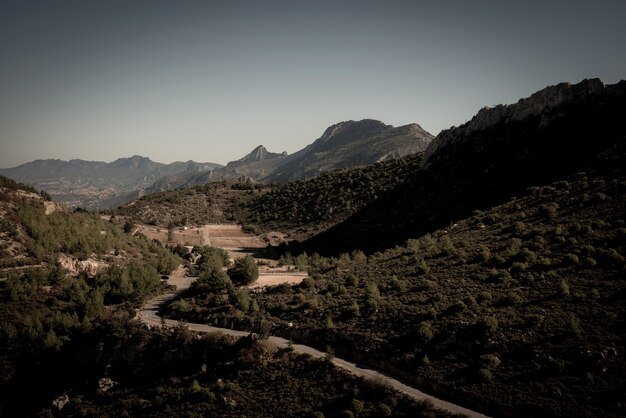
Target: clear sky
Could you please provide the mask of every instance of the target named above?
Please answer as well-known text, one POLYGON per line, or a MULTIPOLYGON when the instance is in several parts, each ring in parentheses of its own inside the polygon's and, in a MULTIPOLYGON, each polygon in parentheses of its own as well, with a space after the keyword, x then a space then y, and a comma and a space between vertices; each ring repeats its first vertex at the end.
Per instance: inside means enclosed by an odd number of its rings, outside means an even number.
POLYGON ((416 122, 432 133, 469 120, 482 106, 513 102, 551 84, 597 77, 610 84, 626 78, 626 1, 390 1, 292 1, 76 0, 1 0, 0 5, 0 167, 9 167, 40 158, 80 159, 108 161, 137 154, 162 162, 189 160, 224 163, 241 157, 261 143, 273 152, 294 152, 319 137, 327 126, 343 120, 373 118, 396 126, 416 122))

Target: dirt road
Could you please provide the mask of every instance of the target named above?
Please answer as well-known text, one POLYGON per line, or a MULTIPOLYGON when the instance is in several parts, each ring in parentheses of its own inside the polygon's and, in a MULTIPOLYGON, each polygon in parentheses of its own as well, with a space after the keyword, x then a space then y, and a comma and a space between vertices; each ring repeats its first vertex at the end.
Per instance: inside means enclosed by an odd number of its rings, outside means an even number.
MULTIPOLYGON (((334 356, 332 361, 335 366, 342 368, 357 376, 370 380, 381 382, 419 401, 428 401, 437 408, 451 412, 477 418, 483 418, 487 416, 424 393, 397 380, 392 377, 377 371, 361 367, 356 364, 334 356)), ((149 326, 177 326, 180 322, 175 320, 163 319, 157 315, 159 307, 174 298, 176 294, 188 288, 196 278, 185 277, 179 268, 170 278, 169 283, 177 287, 177 291, 168 293, 154 298, 147 302, 137 313, 137 318, 149 326)), ((221 333, 237 337, 249 336, 249 332, 220 328, 202 324, 184 323, 191 331, 205 333, 221 333)), ((303 354, 307 354, 315 358, 324 358, 327 354, 308 346, 299 344, 290 344, 294 351, 303 354)), ((290 346, 289 341, 281 337, 271 336, 266 341, 280 348, 290 346)))

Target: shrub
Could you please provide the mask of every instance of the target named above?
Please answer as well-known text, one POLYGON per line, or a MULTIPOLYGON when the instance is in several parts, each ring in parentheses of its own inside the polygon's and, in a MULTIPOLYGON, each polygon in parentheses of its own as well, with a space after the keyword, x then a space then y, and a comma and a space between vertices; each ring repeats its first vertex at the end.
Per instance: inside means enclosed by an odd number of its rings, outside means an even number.
POLYGON ((247 224, 249 225, 244 225, 242 228, 243 231, 256 235, 260 235, 262 231, 261 230, 257 225, 251 224, 247 224))
POLYGON ((579 258, 577 255, 570 253, 568 253, 565 257, 564 262, 569 265, 578 265, 580 262, 579 258))
POLYGON ((577 317, 573 314, 570 315, 569 323, 569 327, 572 333, 576 336, 580 336, 581 334, 581 326, 579 318, 577 317))
POLYGON ((528 268, 528 264, 523 262, 513 262, 511 266, 511 270, 515 272, 521 272, 527 269, 528 268))
POLYGON ((433 331, 430 322, 426 321, 422 322, 421 322, 418 328, 418 334, 423 340, 427 342, 432 339, 433 335, 433 331))
POLYGON ((491 252, 489 248, 485 246, 482 246, 478 255, 478 259, 479 261, 484 263, 488 262, 491 258, 492 256, 491 252))
POLYGON ((478 373, 479 377, 482 381, 488 382, 492 380, 493 379, 493 375, 491 371, 487 369, 481 368, 478 373))
POLYGON ((483 291, 479 294, 478 298, 481 303, 486 302, 488 302, 492 300, 492 294, 488 291, 483 291))
POLYGON ((557 203, 551 202, 553 203, 544 204, 540 206, 539 210, 539 214, 543 217, 547 219, 552 220, 556 218, 557 216, 557 211, 559 207, 557 203))
POLYGON ((315 287, 315 281, 313 278, 309 277, 305 277, 302 281, 300 286, 304 289, 314 289, 315 287))
POLYGON ((350 273, 345 277, 344 282, 346 287, 353 287, 357 285, 358 284, 358 280, 354 274, 352 273, 350 273))
POLYGON ((380 414, 380 416, 386 416, 384 417, 392 416, 393 412, 391 408, 387 405, 383 403, 380 403, 378 406, 378 411, 380 414))
POLYGON ((495 317, 491 316, 487 316, 482 319, 479 323, 479 327, 486 336, 488 336, 492 335, 497 331, 498 327, 499 326, 498 321, 495 317))
POLYGON ((235 284, 246 285, 250 284, 257 280, 259 274, 258 267, 253 257, 246 255, 245 257, 235 260, 234 266, 228 269, 228 275, 235 284))
POLYGON ((509 306, 519 305, 523 300, 519 293, 515 292, 509 292, 505 298, 504 297, 503 303, 504 305, 509 306))
POLYGON ((543 323, 544 319, 544 316, 537 314, 532 314, 528 316, 526 323, 528 327, 535 328, 539 326, 543 323))
POLYGON ((485 354, 487 355, 482 355, 480 358, 480 363, 482 368, 486 369, 491 370, 498 367, 501 363, 501 361, 497 355, 498 354, 485 354))
POLYGON ((430 267, 428 265, 424 259, 420 257, 417 261, 417 269, 418 273, 425 274, 429 274, 431 271, 430 267))

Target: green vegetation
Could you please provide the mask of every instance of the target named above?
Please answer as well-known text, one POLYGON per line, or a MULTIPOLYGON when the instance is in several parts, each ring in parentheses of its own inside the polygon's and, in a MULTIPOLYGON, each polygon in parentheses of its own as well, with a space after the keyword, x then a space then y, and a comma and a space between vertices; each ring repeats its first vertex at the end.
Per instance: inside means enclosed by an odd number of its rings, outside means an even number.
POLYGON ((247 285, 251 284, 258 279, 259 273, 258 267, 254 258, 248 255, 246 256, 235 260, 234 265, 227 271, 228 275, 235 285, 247 285))
POLYGON ((380 368, 440 395, 495 415, 514 413, 520 416, 619 416, 624 414, 621 394, 626 386, 626 364, 620 354, 624 345, 622 334, 625 290, 623 277, 626 248, 626 226, 623 218, 626 179, 609 170, 578 175, 570 178, 566 189, 559 182, 537 193, 531 189, 528 194, 417 239, 410 239, 406 244, 366 257, 361 252, 331 258, 314 255, 283 256, 283 261, 308 270, 314 275, 297 286, 278 286, 259 293, 249 293, 245 306, 232 297, 219 297, 211 287, 195 289, 182 299, 190 307, 185 313, 170 311, 169 315, 191 321, 250 330, 263 330, 325 350, 329 346, 336 354, 380 368), (555 215, 546 216, 545 207, 559 208, 555 215), (600 192, 606 199, 592 198, 600 192))
POLYGON ((97 321, 89 329, 74 333, 71 341, 59 348, 48 346, 38 354, 31 352, 21 354, 14 377, 3 381, 3 416, 146 416, 161 417, 184 416, 244 416, 265 417, 336 416, 336 411, 353 411, 364 417, 379 416, 378 411, 385 406, 394 416, 411 417, 425 415, 441 417, 451 416, 423 404, 414 402, 382 386, 364 382, 338 370, 326 361, 292 353, 289 349, 274 350, 262 341, 246 338, 239 340, 210 334, 194 339, 194 334, 181 327, 162 330, 148 330, 125 313, 119 312, 97 321), (70 399, 60 411, 52 403, 65 395, 70 399))
POLYGON ((306 238, 344 220, 394 187, 408 174, 418 169, 422 156, 417 154, 368 166, 325 173, 310 179, 279 185, 267 185, 233 181, 222 181, 186 189, 168 191, 145 196, 129 205, 110 211, 117 216, 128 216, 142 223, 165 226, 201 225, 208 223, 237 222, 242 223, 246 231, 258 235, 265 231, 278 230, 296 238, 306 238))
MULTIPOLYGON (((332 416, 338 411, 354 412, 362 416, 378 416, 380 410, 398 416, 450 416, 424 404, 415 402, 383 386, 365 382, 338 370, 329 362, 295 354, 289 349, 278 350, 253 337, 238 340, 214 335, 196 336, 185 328, 149 329, 135 319, 135 308, 148 297, 165 290, 159 273, 166 273, 178 264, 178 259, 157 243, 123 233, 115 222, 103 221, 97 214, 56 212, 46 215, 39 198, 6 193, 0 203, 3 216, 13 220, 2 224, 1 238, 12 237, 11 252, 22 242, 38 251, 29 253, 26 262, 42 262, 35 265, 27 264, 0 269, 0 384, 0 415, 5 416, 250 416, 332 416), (56 261, 61 255, 108 264, 94 273, 86 270, 70 276, 56 261)), ((215 286, 243 312, 256 312, 259 308, 245 289, 236 289, 224 271, 229 259, 223 250, 199 246, 194 252, 200 254, 200 277, 195 288, 215 286)), ((193 307, 183 299, 171 305, 177 312, 189 312, 193 307)), ((247 279, 251 269, 247 259, 238 264, 247 279)))

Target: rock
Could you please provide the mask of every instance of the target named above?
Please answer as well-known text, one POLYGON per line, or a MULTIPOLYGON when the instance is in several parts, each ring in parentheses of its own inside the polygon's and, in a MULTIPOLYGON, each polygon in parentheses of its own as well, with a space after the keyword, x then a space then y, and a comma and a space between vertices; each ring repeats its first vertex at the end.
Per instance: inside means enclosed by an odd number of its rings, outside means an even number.
POLYGON ((52 401, 52 406, 56 408, 60 411, 70 402, 70 398, 67 394, 63 394, 52 401))
POLYGON ((99 389, 104 393, 108 392, 111 389, 118 384, 118 383, 107 377, 106 377, 99 379, 99 389))
POLYGON ((527 98, 520 99, 517 103, 509 105, 498 105, 494 107, 484 107, 467 123, 459 127, 455 127, 442 131, 429 145, 424 154, 424 165, 428 166, 430 158, 444 147, 462 140, 470 134, 477 131, 483 130, 501 123, 508 123, 522 120, 534 115, 541 115, 567 103, 583 100, 591 96, 603 93, 612 86, 606 86, 598 79, 586 79, 577 84, 561 83, 553 86, 549 86, 533 94, 527 98))
POLYGON ((58 259, 59 263, 64 269, 68 270, 69 274, 76 276, 82 272, 86 272, 87 274, 91 276, 95 275, 98 271, 108 267, 108 263, 96 260, 92 258, 85 260, 79 260, 74 257, 69 256, 65 254, 60 254, 58 259))

